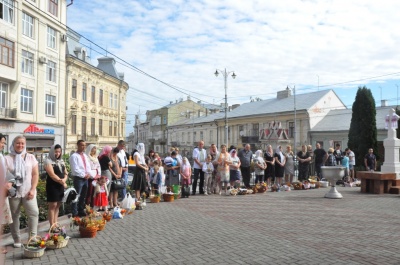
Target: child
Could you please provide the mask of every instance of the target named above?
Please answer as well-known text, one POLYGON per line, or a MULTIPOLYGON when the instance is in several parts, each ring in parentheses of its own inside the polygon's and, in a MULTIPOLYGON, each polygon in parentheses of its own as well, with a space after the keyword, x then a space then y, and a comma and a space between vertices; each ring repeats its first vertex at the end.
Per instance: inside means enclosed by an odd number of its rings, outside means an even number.
POLYGON ((203 163, 202 171, 204 172, 204 195, 206 195, 211 194, 212 186, 211 187, 212 179, 212 174, 214 169, 213 165, 211 161, 212 159, 211 155, 208 155, 206 161, 206 163, 203 163))
POLYGON ((346 168, 345 171, 345 175, 344 180, 349 183, 353 181, 352 180, 349 175, 349 157, 347 153, 345 153, 343 157, 342 155, 342 158, 341 162, 342 166, 346 168))
POLYGON ((108 180, 106 176, 102 176, 97 180, 93 180, 92 184, 95 188, 93 198, 94 196, 94 207, 99 209, 98 210, 103 212, 106 208, 108 204, 108 193, 109 193, 107 188, 108 180))
POLYGON ((159 190, 162 185, 162 178, 161 173, 159 169, 158 161, 155 161, 153 168, 152 183, 152 189, 155 190, 159 195, 159 190))
POLYGON ((186 157, 183 157, 182 160, 182 164, 180 168, 181 179, 181 183, 182 187, 181 186, 182 193, 182 197, 188 197, 190 193, 189 186, 191 183, 191 177, 192 173, 191 166, 186 157))

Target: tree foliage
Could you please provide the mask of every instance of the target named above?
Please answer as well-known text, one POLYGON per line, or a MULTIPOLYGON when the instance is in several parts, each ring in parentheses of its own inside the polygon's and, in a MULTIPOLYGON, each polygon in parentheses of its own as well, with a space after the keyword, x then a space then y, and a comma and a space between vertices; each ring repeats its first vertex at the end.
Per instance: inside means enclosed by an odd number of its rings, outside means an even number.
POLYGON ((348 147, 355 153, 356 159, 356 165, 364 165, 363 161, 365 154, 367 154, 369 148, 373 148, 376 153, 377 149, 377 137, 376 116, 376 112, 375 101, 371 92, 367 87, 363 86, 358 88, 355 100, 352 107, 352 116, 348 138, 348 147))

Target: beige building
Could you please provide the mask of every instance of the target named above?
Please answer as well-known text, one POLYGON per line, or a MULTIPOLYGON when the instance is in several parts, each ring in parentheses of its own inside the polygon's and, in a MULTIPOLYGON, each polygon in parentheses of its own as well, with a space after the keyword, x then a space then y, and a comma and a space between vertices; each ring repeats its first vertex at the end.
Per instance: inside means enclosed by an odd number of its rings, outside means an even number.
POLYGON ((204 104, 200 101, 196 102, 191 100, 188 95, 187 100, 179 99, 174 102, 172 101, 167 105, 161 108, 147 111, 146 114, 146 121, 141 123, 139 119, 136 119, 135 126, 135 130, 138 142, 144 142, 147 150, 153 149, 153 150, 161 155, 165 155, 171 145, 170 140, 174 147, 179 139, 174 129, 167 129, 172 124, 178 123, 183 120, 194 121, 196 118, 208 115, 212 113, 219 112, 221 107, 210 104, 204 104))
MULTIPOLYGON (((0 102, 0 132, 8 136, 8 141, 21 134, 27 138, 27 151, 38 154, 49 151, 50 146, 56 143, 63 146, 64 140, 65 108, 65 61, 66 39, 66 1, 46 0, 27 1, 17 0, 1 0, 0 5, 0 102)), ((5 151, 8 151, 8 144, 5 151)))
MULTIPOLYGON (((284 145, 289 144, 298 148, 303 144, 309 144, 311 139, 309 133, 327 114, 330 110, 345 109, 345 106, 332 89, 297 95, 296 98, 296 120, 295 115, 294 97, 289 89, 278 92, 276 98, 246 103, 228 112, 228 146, 233 145, 240 148, 245 144, 249 143, 253 149, 261 149, 265 150, 267 145, 271 144, 275 150, 277 145, 284 145)), ((178 146, 185 155, 191 156, 191 151, 199 140, 204 140, 206 148, 214 143, 219 146, 226 143, 226 139, 224 139, 224 128, 225 124, 224 113, 216 113, 191 120, 187 119, 168 126, 168 146, 178 146)))
POLYGON ((126 99, 129 86, 124 80, 124 74, 117 72, 114 59, 109 57, 99 58, 97 67, 92 65, 88 56, 88 52, 84 46, 80 44, 80 36, 76 33, 69 29, 67 34, 68 38, 68 53, 66 58, 67 86, 68 90, 65 99, 65 104, 67 108, 65 117, 66 131, 66 150, 69 152, 76 149, 76 142, 81 139, 85 140, 89 144, 94 143, 100 148, 106 145, 116 146, 117 142, 121 139, 125 139, 126 109, 126 99))

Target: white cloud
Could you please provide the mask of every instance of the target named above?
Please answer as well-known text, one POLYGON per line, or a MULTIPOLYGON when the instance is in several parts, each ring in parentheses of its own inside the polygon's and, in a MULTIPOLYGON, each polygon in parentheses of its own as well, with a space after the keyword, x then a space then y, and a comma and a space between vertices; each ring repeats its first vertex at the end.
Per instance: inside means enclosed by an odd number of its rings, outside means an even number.
MULTIPOLYGON (((216 68, 234 70, 238 76, 236 80, 229 79, 229 97, 248 100, 249 96, 272 97, 276 91, 285 88, 288 83, 303 87, 317 87, 317 74, 321 85, 336 83, 396 72, 398 71, 400 32, 396 28, 400 21, 397 11, 400 10, 400 1, 302 1, 298 0, 282 1, 213 1, 209 0, 197 1, 170 0, 162 1, 78 1, 68 8, 68 23, 70 27, 123 59, 162 80, 187 90, 211 96, 196 96, 213 103, 212 95, 219 102, 224 96, 222 77, 216 79, 213 74, 216 68)), ((118 64, 118 69, 125 72, 126 81, 132 86, 161 96, 164 100, 137 93, 130 92, 138 97, 132 101, 132 108, 136 113, 138 102, 142 102, 141 110, 159 108, 155 103, 166 104, 171 100, 186 96, 170 88, 118 64)))

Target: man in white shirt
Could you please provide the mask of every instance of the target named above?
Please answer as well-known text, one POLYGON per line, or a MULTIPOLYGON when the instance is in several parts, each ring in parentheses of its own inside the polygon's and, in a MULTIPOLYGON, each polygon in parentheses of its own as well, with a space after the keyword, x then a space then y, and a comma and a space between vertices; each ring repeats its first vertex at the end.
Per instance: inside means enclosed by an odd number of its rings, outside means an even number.
POLYGON ((350 179, 352 179, 354 182, 355 178, 354 178, 355 176, 354 172, 355 160, 355 155, 353 151, 352 151, 348 148, 346 148, 345 151, 348 155, 349 157, 349 163, 350 179))
POLYGON ((120 151, 119 152, 117 155, 118 158, 122 169, 122 179, 124 179, 125 183, 125 188, 123 189, 122 190, 122 195, 124 199, 126 197, 126 186, 128 182, 128 161, 125 150, 125 142, 122 140, 120 140, 117 146, 120 151))
POLYGON ((203 185, 204 187, 204 173, 202 170, 203 163, 206 161, 207 156, 206 151, 204 148, 204 141, 199 141, 198 146, 193 151, 193 159, 194 177, 192 185, 192 195, 196 195, 197 182, 200 176, 199 190, 199 194, 204 194, 203 185))
POLYGON ((71 171, 71 175, 73 176, 73 181, 74 187, 76 191, 79 195, 79 199, 77 203, 72 203, 72 213, 73 217, 78 216, 86 216, 85 209, 85 200, 88 187, 88 180, 91 176, 91 169, 89 157, 85 153, 86 144, 84 140, 79 140, 77 143, 77 151, 71 155, 69 159, 71 171))

